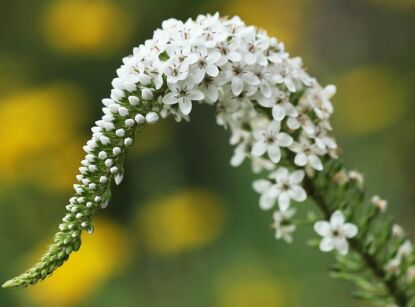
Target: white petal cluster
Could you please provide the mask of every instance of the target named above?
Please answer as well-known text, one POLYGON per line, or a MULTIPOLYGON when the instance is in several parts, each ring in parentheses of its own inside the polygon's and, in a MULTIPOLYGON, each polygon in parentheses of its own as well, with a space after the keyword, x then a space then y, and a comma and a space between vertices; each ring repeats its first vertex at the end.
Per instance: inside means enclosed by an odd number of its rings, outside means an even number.
MULTIPOLYGON (((86 155, 79 170, 78 182, 74 187, 76 193, 67 208, 68 212, 60 228, 69 236, 68 228, 77 236, 82 229, 90 227, 90 220, 95 208, 107 206, 110 198, 109 185, 112 180, 119 185, 123 178, 122 160, 126 150, 133 142, 135 130, 146 124, 153 124, 161 118, 171 116, 178 121, 187 120, 195 103, 204 103, 215 106, 217 113, 217 123, 231 131, 230 143, 236 148, 230 163, 236 167, 249 157, 254 172, 267 171, 269 175, 264 179, 255 182, 254 187, 261 195, 260 206, 264 209, 271 209, 277 203, 280 212, 288 219, 293 215, 286 212, 293 201, 300 202, 307 198, 301 183, 305 173, 323 170, 323 158, 327 155, 336 157, 336 141, 330 136, 331 130, 329 119, 333 111, 329 98, 335 93, 335 86, 322 87, 303 69, 301 58, 289 56, 281 42, 252 26, 247 26, 239 17, 223 18, 216 14, 203 16, 183 22, 175 19, 164 20, 161 28, 155 31, 153 37, 134 49, 131 55, 125 57, 112 82, 111 97, 103 99, 103 116, 92 129, 92 137, 84 148, 86 155), (277 164, 291 162, 291 171, 277 164)), ((277 235, 288 240, 286 235, 277 235)))
POLYGON ((314 229, 319 235, 323 237, 320 243, 320 250, 324 252, 328 252, 333 250, 337 250, 341 255, 346 255, 349 250, 349 245, 347 240, 356 236, 358 232, 357 226, 351 223, 346 223, 344 215, 341 211, 337 210, 331 216, 329 221, 319 221, 314 224, 314 229))

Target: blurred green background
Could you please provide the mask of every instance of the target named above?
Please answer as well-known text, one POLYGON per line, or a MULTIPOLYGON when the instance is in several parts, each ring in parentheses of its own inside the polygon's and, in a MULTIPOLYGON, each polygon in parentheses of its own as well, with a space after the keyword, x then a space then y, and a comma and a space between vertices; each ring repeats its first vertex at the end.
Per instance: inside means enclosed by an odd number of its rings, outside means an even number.
MULTIPOLYGON (((28 266, 38 257, 55 230, 70 196, 83 145, 89 137, 89 128, 100 114, 100 100, 109 95, 110 83, 123 56, 152 35, 152 31, 167 17, 186 18, 209 12, 240 16, 248 23, 258 25, 285 42, 291 54, 303 56, 307 69, 323 83, 335 83, 339 91, 334 100, 335 109, 334 124, 337 137, 349 166, 364 171, 370 194, 378 193, 389 200, 389 207, 408 231, 415 235, 414 215, 415 143, 415 110, 411 93, 415 80, 415 0, 409 0, 140 0, 62 0, 48 1, 0 0, 0 279, 4 281, 28 266)), ((327 271, 332 257, 303 244, 312 234, 309 228, 299 231, 292 246, 274 240, 270 212, 260 211, 257 196, 251 189, 252 176, 248 164, 236 170, 228 165, 233 150, 228 145, 228 135, 215 125, 213 109, 206 107, 195 108, 190 124, 176 124, 169 120, 144 130, 127 158, 125 181, 115 189, 111 207, 97 214, 94 235, 83 235, 84 244, 66 265, 45 282, 26 290, 0 290, 0 306, 94 306, 197 307, 366 306, 349 297, 350 285, 329 279, 327 271)))

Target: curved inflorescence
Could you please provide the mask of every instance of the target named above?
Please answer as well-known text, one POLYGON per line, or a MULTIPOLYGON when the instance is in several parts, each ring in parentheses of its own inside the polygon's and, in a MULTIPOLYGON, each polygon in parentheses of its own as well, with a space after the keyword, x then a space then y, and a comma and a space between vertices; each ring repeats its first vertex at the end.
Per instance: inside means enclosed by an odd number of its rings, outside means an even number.
MULTIPOLYGON (((195 102, 213 105, 217 111, 217 123, 231 132, 230 143, 236 147, 230 164, 237 166, 249 157, 253 172, 266 174, 265 178, 254 181, 253 187, 260 195, 259 208, 274 211, 273 215, 276 238, 290 242, 296 226, 292 221, 295 211, 293 203, 305 201, 308 193, 315 200, 318 196, 318 185, 311 185, 315 177, 325 169, 325 164, 337 160, 338 151, 329 120, 334 110, 330 100, 336 90, 333 84, 323 87, 303 69, 301 58, 289 56, 281 42, 267 35, 265 31, 244 24, 238 17, 222 18, 216 14, 189 19, 185 22, 172 19, 163 22, 162 28, 155 31, 153 38, 133 50, 133 54, 125 57, 112 84, 111 96, 102 100, 104 114, 92 129, 92 137, 84 147, 86 154, 74 187, 75 193, 66 207, 67 212, 49 249, 37 264, 21 275, 7 282, 3 287, 24 287, 35 283, 49 275, 80 247, 82 230, 93 231, 92 218, 99 207, 105 208, 111 199, 110 184, 113 179, 119 185, 123 178, 123 162, 125 154, 133 142, 137 130, 160 119, 172 116, 176 121, 187 120, 195 102)), ((315 222, 314 229, 321 236, 320 249, 324 251, 337 250, 339 255, 346 255, 356 244, 354 240, 362 229, 351 222, 346 222, 346 218, 351 217, 350 210, 329 204, 325 207, 320 203, 325 216, 323 221, 315 222)), ((343 187, 352 179, 355 188, 361 180, 356 172, 346 173, 342 167, 334 172, 331 181, 343 187)), ((380 205, 382 200, 378 198, 374 200, 380 205)))

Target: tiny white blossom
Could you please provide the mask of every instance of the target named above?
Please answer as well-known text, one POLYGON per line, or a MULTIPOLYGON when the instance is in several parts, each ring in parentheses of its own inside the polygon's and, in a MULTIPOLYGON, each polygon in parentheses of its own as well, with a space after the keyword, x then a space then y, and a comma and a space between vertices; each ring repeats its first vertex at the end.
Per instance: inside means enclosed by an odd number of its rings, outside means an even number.
POLYGON ((323 165, 321 161, 318 156, 324 154, 323 150, 314 144, 310 143, 309 139, 305 138, 301 138, 300 143, 294 143, 290 146, 290 150, 292 150, 296 154, 294 159, 294 163, 298 166, 309 166, 314 169, 318 171, 323 170, 323 165))
POLYGON ((310 105, 313 109, 317 116, 321 119, 328 119, 333 112, 333 107, 329 99, 334 95, 336 91, 336 87, 333 85, 328 85, 323 89, 316 87, 309 91, 306 97, 310 105))
POLYGON ((179 83, 170 86, 171 92, 166 94, 163 98, 162 102, 168 105, 179 104, 179 108, 181 112, 185 115, 189 114, 192 108, 192 101, 199 101, 204 99, 204 94, 199 90, 194 88, 194 85, 190 82, 177 82, 179 83))
POLYGON ((183 65, 182 65, 178 63, 172 62, 165 66, 164 73, 165 74, 167 78, 167 82, 170 84, 174 84, 187 78, 189 73, 188 68, 183 65))
POLYGON ((401 228, 403 227, 397 224, 394 224, 392 227, 392 234, 394 237, 401 238, 404 234, 405 233, 403 228, 401 228))
POLYGON ((275 238, 279 240, 280 239, 282 239, 289 243, 293 241, 292 237, 292 233, 296 230, 296 225, 292 224, 290 220, 293 216, 295 214, 295 210, 293 209, 287 209, 289 210, 281 211, 275 211, 273 215, 273 219, 274 221, 273 226, 275 229, 275 238))
POLYGON ((253 145, 251 153, 255 156, 262 156, 266 151, 270 159, 275 163, 279 162, 281 157, 281 152, 280 147, 286 147, 290 146, 293 142, 293 138, 286 133, 280 131, 280 122, 276 121, 272 121, 264 128, 254 129, 253 134, 255 141, 253 145))
POLYGON ((331 216, 329 221, 319 221, 314 224, 314 229, 319 235, 323 237, 320 243, 320 250, 324 252, 328 252, 333 250, 337 250, 341 255, 346 255, 349 250, 349 245, 347 240, 356 236, 358 232, 357 226, 351 223, 346 223, 344 215, 341 211, 337 210, 331 216))
POLYGON ((218 65, 221 66, 225 65, 229 61, 233 62, 237 62, 241 61, 242 57, 238 49, 239 45, 232 41, 230 43, 224 42, 219 43, 216 48, 218 48, 217 49, 221 55, 221 57, 218 62, 218 65))
POLYGON ((238 62, 236 63, 228 64, 229 66, 225 68, 227 78, 231 83, 231 88, 234 95, 237 96, 242 93, 242 92, 247 85, 258 86, 260 82, 258 78, 250 70, 247 65, 242 62, 238 62))
POLYGON ((219 52, 210 52, 210 54, 206 48, 198 48, 200 49, 196 52, 197 58, 196 64, 192 65, 193 70, 193 74, 192 74, 194 82, 198 84, 205 78, 205 75, 208 75, 210 77, 215 77, 219 75, 219 70, 216 64, 221 56, 219 52))
POLYGON ((375 195, 371 198, 371 202, 373 206, 374 206, 382 212, 385 212, 387 208, 387 201, 379 197, 381 196, 375 195))
POLYGON ((260 202, 260 207, 266 211, 274 206, 275 201, 278 201, 278 204, 281 211, 285 211, 289 208, 291 199, 298 202, 303 202, 306 198, 306 193, 300 184, 304 177, 304 173, 302 170, 298 170, 291 173, 285 167, 281 167, 272 173, 271 173, 269 177, 272 181, 263 179, 257 180, 252 184, 256 192, 261 193, 260 202))

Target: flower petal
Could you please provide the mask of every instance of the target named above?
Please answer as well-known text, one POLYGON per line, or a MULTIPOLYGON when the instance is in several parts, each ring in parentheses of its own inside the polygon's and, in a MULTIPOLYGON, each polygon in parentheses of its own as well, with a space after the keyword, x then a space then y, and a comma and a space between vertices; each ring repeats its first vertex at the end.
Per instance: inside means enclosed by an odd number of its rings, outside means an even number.
POLYGON ((206 72, 209 76, 214 77, 218 76, 219 74, 219 70, 217 66, 211 64, 206 67, 206 72))
POLYGON ((261 193, 265 192, 271 185, 271 182, 267 180, 263 179, 260 179, 253 182, 253 188, 256 192, 261 193))
POLYGON ((301 183, 304 178, 304 176, 305 174, 303 170, 298 170, 293 172, 292 172, 289 177, 289 182, 292 184, 297 184, 301 183))
POLYGON ((251 65, 255 64, 256 60, 256 58, 255 54, 249 52, 244 55, 244 60, 247 65, 251 65))
POLYGON ((275 198, 270 197, 267 193, 265 193, 261 195, 259 202, 260 208, 264 210, 268 210, 272 208, 273 207, 275 202, 275 198))
POLYGON ((334 248, 333 240, 330 238, 325 237, 325 238, 322 239, 319 246, 321 251, 325 252, 329 252, 333 250, 334 248))
POLYGON ((358 232, 358 227, 355 225, 350 223, 346 223, 343 227, 343 231, 346 238, 352 238, 356 236, 358 232))
POLYGON ((230 51, 228 55, 228 59, 234 62, 239 62, 242 58, 240 53, 234 51, 230 51))
POLYGON ((304 201, 307 197, 307 195, 305 191, 302 187, 298 185, 293 185, 289 191, 290 197, 295 200, 295 201, 300 202, 304 201))
POLYGON ((319 158, 315 155, 309 155, 308 158, 310 164, 315 170, 322 171, 323 169, 323 167, 322 163, 319 158))
POLYGON ((338 210, 331 215, 330 221, 331 227, 336 228, 337 228, 343 225, 345 221, 345 218, 342 212, 338 210))
POLYGON ((297 118, 291 117, 287 119, 287 125, 290 129, 295 130, 299 128, 301 126, 300 123, 297 118))
POLYGON ((341 255, 345 255, 348 253, 349 249, 349 245, 346 239, 342 238, 337 238, 334 240, 334 244, 336 249, 341 255))
POLYGON ((204 93, 199 90, 194 89, 190 94, 189 98, 192 100, 197 100, 195 101, 203 100, 204 98, 204 93))
POLYGON ((181 99, 183 100, 179 102, 179 108, 181 112, 185 115, 188 115, 191 111, 192 107, 192 103, 190 99, 188 98, 184 99, 181 99))
POLYGON ((170 105, 178 103, 178 99, 176 98, 174 93, 168 93, 163 97, 162 102, 169 105, 170 105))
POLYGON ((243 80, 240 78, 234 77, 232 80, 231 85, 232 93, 236 96, 240 95, 242 93, 243 89, 243 80))
POLYGON ((209 53, 209 54, 206 59, 207 63, 211 64, 215 64, 216 63, 220 60, 221 56, 220 52, 216 52, 218 51, 214 52, 209 53))
POLYGON ((248 84, 251 85, 258 85, 260 82, 257 76, 250 72, 246 72, 246 73, 242 75, 243 80, 248 84))
POLYGON ((281 182, 286 180, 289 175, 289 173, 288 169, 284 167, 280 167, 274 172, 270 175, 270 177, 275 179, 277 182, 281 182))
POLYGON ((282 132, 278 134, 277 139, 277 144, 282 147, 286 147, 290 146, 293 142, 293 138, 289 135, 286 133, 282 132))
POLYGON ((271 87, 269 83, 267 82, 261 82, 260 85, 260 90, 263 96, 268 97, 266 98, 270 98, 272 94, 271 87))
POLYGON ((281 152, 280 147, 274 144, 273 146, 268 146, 268 150, 267 150, 269 158, 270 158, 272 162, 277 163, 280 161, 281 157, 281 152))
POLYGON ((275 105, 272 110, 272 114, 273 118, 274 119, 278 121, 282 121, 286 115, 286 109, 279 105, 275 105))
POLYGON ((255 156, 260 156, 264 154, 266 152, 267 148, 266 144, 264 142, 260 141, 259 141, 255 143, 254 144, 252 148, 251 153, 251 154, 255 156))
POLYGON ((286 192, 281 192, 278 197, 278 201, 279 207, 281 211, 285 211, 289 208, 290 202, 290 197, 288 193, 286 192))
POLYGON ((273 120, 269 125, 267 129, 269 132, 271 134, 276 136, 280 130, 281 126, 281 123, 279 121, 273 120))
POLYGON ((294 162, 297 166, 305 166, 307 164, 308 160, 306 154, 302 152, 298 153, 295 157, 294 162))
POLYGON ((330 235, 331 233, 331 227, 329 222, 325 221, 319 221, 314 224, 314 229, 316 233, 323 237, 326 237, 330 235))

